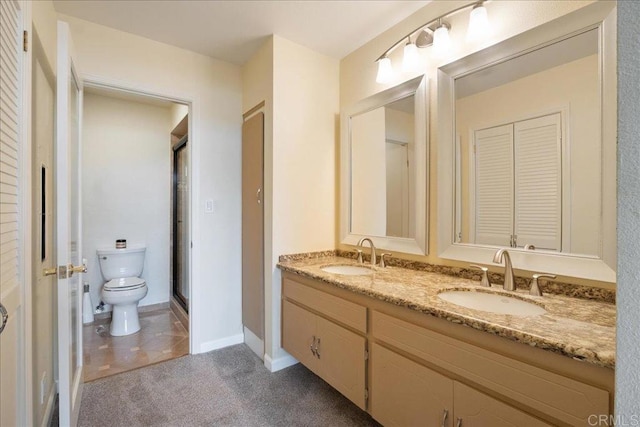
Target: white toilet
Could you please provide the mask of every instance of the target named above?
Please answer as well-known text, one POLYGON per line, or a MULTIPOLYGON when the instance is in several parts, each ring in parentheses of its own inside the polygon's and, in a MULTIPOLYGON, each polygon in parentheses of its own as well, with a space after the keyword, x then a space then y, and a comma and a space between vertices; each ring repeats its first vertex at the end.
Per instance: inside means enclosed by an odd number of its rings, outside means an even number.
POLYGON ((139 301, 147 295, 148 290, 145 280, 139 277, 143 270, 146 247, 132 247, 123 249, 101 249, 97 250, 101 272, 106 281, 101 292, 102 301, 113 306, 110 334, 114 336, 123 336, 133 334, 141 329, 137 309, 139 301))

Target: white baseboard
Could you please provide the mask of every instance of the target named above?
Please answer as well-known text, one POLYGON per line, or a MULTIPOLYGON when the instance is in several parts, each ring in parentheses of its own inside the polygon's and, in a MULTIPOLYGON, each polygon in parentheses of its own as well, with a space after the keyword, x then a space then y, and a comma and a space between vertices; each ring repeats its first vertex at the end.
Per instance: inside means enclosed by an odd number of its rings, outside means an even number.
POLYGON ((269 355, 265 354, 264 359, 264 364, 267 369, 272 373, 281 370, 299 363, 297 359, 290 355, 282 356, 275 359, 272 359, 269 355))
POLYGON ((262 360, 264 360, 264 341, 255 335, 251 330, 244 326, 244 343, 262 360))
POLYGON ((222 348, 234 345, 244 343, 244 334, 239 334, 212 341, 201 343, 199 353, 203 353, 222 348))

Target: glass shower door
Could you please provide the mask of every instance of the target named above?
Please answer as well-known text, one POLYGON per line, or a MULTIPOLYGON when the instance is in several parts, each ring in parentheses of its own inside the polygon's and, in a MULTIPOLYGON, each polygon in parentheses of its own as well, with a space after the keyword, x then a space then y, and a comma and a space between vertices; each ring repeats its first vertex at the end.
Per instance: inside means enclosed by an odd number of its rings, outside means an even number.
POLYGON ((187 135, 173 147, 173 293, 175 298, 188 314, 189 300, 189 220, 189 196, 188 163, 187 135))

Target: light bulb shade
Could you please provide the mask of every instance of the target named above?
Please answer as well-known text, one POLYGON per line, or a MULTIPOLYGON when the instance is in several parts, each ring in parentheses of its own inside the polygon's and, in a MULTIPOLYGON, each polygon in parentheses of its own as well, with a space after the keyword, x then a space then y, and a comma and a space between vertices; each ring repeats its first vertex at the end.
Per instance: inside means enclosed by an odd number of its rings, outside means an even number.
POLYGON ((402 70, 405 72, 415 72, 420 71, 420 55, 417 48, 416 44, 412 43, 405 44, 403 55, 402 70))
POLYGON ((466 41, 471 42, 478 40, 485 36, 489 33, 491 28, 489 22, 486 8, 481 4, 473 8, 470 14, 469 25, 467 30, 466 41))
POLYGON ((449 34, 449 30, 447 26, 443 24, 436 29, 433 36, 433 54, 438 57, 443 56, 447 54, 451 47, 451 40, 449 34))
POLYGON ((378 70, 376 80, 377 84, 378 83, 384 84, 393 82, 393 71, 390 58, 385 57, 378 60, 378 70))

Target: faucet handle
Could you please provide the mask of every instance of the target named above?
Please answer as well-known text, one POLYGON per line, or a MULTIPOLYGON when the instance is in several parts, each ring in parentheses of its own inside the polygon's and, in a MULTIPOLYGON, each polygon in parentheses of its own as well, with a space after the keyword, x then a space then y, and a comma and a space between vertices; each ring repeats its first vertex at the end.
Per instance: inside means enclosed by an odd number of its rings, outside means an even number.
POLYGON ((469 267, 474 268, 481 270, 482 272, 481 286, 489 287, 491 286, 490 282, 488 278, 488 269, 489 268, 478 265, 473 264, 469 267))
POLYGON ((555 279, 557 275, 549 274, 545 274, 539 273, 537 274, 533 274, 532 278, 531 287, 529 293, 530 295, 535 296, 542 296, 542 292, 539 286, 538 279, 541 278, 548 278, 555 279))
POLYGON ((381 268, 385 268, 386 267, 385 260, 385 256, 391 256, 391 254, 389 253, 381 253, 380 256, 380 261, 379 265, 381 268))
POLYGON ((362 250, 358 249, 357 250, 357 262, 360 264, 364 263, 363 262, 362 250))

